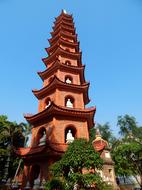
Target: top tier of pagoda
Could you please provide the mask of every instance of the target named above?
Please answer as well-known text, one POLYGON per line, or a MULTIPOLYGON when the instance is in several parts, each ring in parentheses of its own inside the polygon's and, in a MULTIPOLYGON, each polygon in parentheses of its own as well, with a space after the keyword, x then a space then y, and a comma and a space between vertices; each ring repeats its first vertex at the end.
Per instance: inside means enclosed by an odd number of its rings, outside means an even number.
MULTIPOLYGON (((80 66, 81 66, 81 57, 82 53, 79 50, 79 43, 77 40, 77 36, 74 25, 72 16, 64 13, 64 11, 62 11, 61 15, 58 17, 57 17, 55 22, 54 23, 53 32, 51 32, 51 39, 49 39, 50 47, 48 48, 46 48, 46 50, 49 56, 48 57, 43 59, 43 61, 45 64, 45 65, 49 67, 53 61, 54 60, 55 62, 55 59, 60 59, 60 56, 58 55, 62 55, 66 57, 67 58, 72 58, 72 59, 77 61, 77 65, 80 66)), ((76 65, 75 62, 73 65, 77 66, 76 65)))

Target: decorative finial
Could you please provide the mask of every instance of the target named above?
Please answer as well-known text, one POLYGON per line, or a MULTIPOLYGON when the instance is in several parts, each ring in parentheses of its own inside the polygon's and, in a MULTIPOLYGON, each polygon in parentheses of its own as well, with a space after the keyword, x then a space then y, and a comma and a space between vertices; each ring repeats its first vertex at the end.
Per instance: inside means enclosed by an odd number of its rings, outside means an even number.
POLYGON ((63 13, 67 14, 67 12, 64 8, 63 13))
POLYGON ((96 135, 100 135, 100 131, 98 127, 96 130, 96 135))
POLYGON ((96 131, 96 139, 101 139, 101 136, 99 128, 97 128, 96 131))

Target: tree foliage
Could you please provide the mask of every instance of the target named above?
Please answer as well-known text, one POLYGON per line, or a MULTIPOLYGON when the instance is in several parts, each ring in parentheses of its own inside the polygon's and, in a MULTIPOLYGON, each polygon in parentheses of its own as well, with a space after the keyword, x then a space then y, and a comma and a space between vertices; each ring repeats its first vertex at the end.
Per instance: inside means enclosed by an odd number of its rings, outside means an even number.
POLYGON ((24 146, 25 138, 25 136, 24 138, 26 132, 29 127, 27 124, 23 123, 17 124, 16 122, 12 122, 8 120, 8 117, 4 115, 0 115, 0 172, 1 172, 0 176, 0 180, 2 180, 3 177, 5 172, 5 166, 7 163, 8 156, 9 158, 8 174, 7 178, 12 177, 14 176, 19 160, 15 154, 14 149, 17 149, 18 147, 22 147, 24 146))
POLYGON ((100 170, 102 169, 103 161, 100 157, 100 155, 96 152, 95 151, 91 143, 88 142, 84 139, 78 139, 69 145, 68 149, 60 160, 54 164, 53 165, 51 169, 53 176, 56 177, 66 184, 66 188, 70 189, 74 189, 75 185, 77 189, 91 189, 91 186, 95 184, 96 188, 103 190, 103 183, 99 175, 96 171, 96 169, 100 170))
POLYGON ((54 178, 52 179, 46 183, 46 188, 45 186, 46 190, 69 190, 69 189, 63 181, 62 181, 58 178, 54 178))
POLYGON ((142 142, 142 127, 139 127, 137 123, 135 118, 128 115, 123 116, 125 117, 119 116, 118 119, 118 125, 120 129, 121 139, 116 142, 115 145, 112 150, 112 154, 114 162, 115 162, 115 170, 117 175, 122 176, 134 176, 141 187, 142 187, 142 142), (140 176, 141 177, 141 181, 138 180, 137 176, 140 176))
POLYGON ((132 137, 137 138, 141 139, 142 137, 142 127, 137 125, 139 124, 137 123, 135 118, 132 116, 126 115, 124 116, 118 116, 118 122, 117 124, 120 129, 119 134, 124 138, 128 137, 129 136, 134 136, 132 137))

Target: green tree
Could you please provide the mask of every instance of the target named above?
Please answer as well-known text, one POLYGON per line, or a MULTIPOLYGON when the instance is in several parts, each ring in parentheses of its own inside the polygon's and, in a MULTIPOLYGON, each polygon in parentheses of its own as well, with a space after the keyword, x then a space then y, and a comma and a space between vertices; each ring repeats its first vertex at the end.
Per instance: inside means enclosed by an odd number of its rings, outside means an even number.
POLYGON ((81 190, 91 189, 91 185, 95 183, 95 189, 99 189, 103 190, 104 185, 99 175, 96 171, 97 170, 95 169, 100 170, 102 169, 103 161, 100 157, 100 155, 96 152, 95 151, 91 143, 88 142, 84 139, 77 139, 72 143, 70 144, 67 150, 63 156, 59 161, 52 165, 51 171, 52 171, 53 176, 59 179, 65 184, 68 189, 74 189, 75 185, 77 187, 76 188, 81 190), (87 172, 89 171, 94 171, 92 172, 87 172))
POLYGON ((135 177, 135 178, 141 187, 142 189, 142 143, 142 127, 139 127, 137 123, 135 118, 128 115, 123 116, 125 117, 119 116, 118 119, 118 125, 120 129, 121 139, 117 141, 113 147, 112 152, 113 159, 115 163, 115 170, 117 175, 127 177, 127 176, 131 176, 135 177), (141 179, 139 182, 138 177, 140 177, 141 179))
POLYGON ((69 190, 69 189, 64 182, 63 182, 58 178, 54 178, 52 179, 46 183, 46 188, 45 186, 46 190, 69 190))
POLYGON ((25 138, 26 137, 24 137, 28 127, 28 125, 23 123, 17 124, 16 122, 12 122, 8 120, 8 117, 4 115, 0 115, 0 161, 1 159, 0 166, 0 172, 1 172, 0 176, 0 180, 2 180, 4 178, 10 178, 14 176, 19 160, 16 155, 14 150, 18 148, 18 147, 22 147, 24 146, 25 138), (5 165, 7 165, 8 163, 8 175, 4 176, 5 172, 5 165))
POLYGON ((119 134, 124 138, 132 135, 134 138, 138 138, 141 139, 142 137, 142 127, 137 125, 139 124, 137 123, 135 118, 132 116, 130 116, 126 114, 125 116, 118 116, 118 121, 117 125, 120 129, 119 134))

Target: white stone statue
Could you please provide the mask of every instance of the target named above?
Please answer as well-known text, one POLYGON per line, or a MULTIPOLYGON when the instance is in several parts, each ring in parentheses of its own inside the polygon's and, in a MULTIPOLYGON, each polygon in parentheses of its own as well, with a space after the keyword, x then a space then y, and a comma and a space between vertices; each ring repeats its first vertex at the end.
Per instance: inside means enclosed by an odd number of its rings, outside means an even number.
POLYGON ((48 101, 45 107, 46 108, 47 108, 51 105, 51 101, 48 101))
POLYGON ((43 135, 40 139, 39 142, 39 146, 47 144, 46 143, 46 132, 44 130, 43 135))
POLYGON ((71 84, 73 82, 68 78, 67 77, 66 82, 67 84, 71 84))
POLYGON ((74 138, 71 132, 71 130, 68 130, 68 132, 66 137, 66 141, 67 145, 68 143, 72 143, 74 140, 74 138))
POLYGON ((73 108, 73 103, 72 103, 70 98, 68 98, 66 103, 66 107, 73 108))

